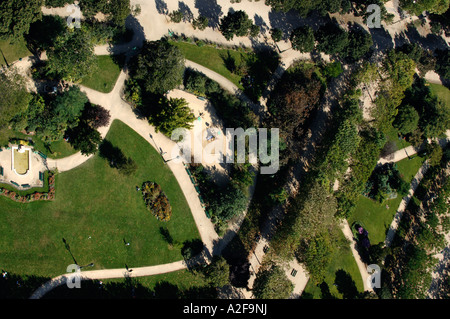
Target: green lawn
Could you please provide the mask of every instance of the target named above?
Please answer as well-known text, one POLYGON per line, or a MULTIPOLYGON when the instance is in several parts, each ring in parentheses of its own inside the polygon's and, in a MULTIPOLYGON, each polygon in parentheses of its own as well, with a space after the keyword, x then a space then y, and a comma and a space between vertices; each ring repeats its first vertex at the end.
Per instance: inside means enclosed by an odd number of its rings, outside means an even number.
POLYGON ((4 66, 7 62, 10 66, 14 62, 20 58, 23 58, 32 54, 30 52, 27 48, 26 43, 24 39, 19 39, 16 43, 12 43, 8 40, 0 40, 0 66, 4 66), (5 60, 6 57, 6 62, 5 60))
POLYGON ((325 297, 321 290, 329 289, 330 294, 335 298, 342 299, 343 297, 342 291, 339 293, 338 287, 334 284, 338 282, 336 274, 339 270, 343 271, 351 277, 358 292, 363 292, 364 290, 363 282, 359 270, 348 243, 342 232, 339 232, 339 247, 334 254, 331 260, 332 260, 327 270, 324 282, 321 286, 316 286, 310 279, 308 282, 302 295, 303 298, 324 299, 325 297))
POLYGON ((96 156, 71 171, 61 173, 56 176, 56 199, 51 202, 42 201, 25 204, 16 203, 4 197, 0 197, 0 241, 2 245, 0 252, 0 268, 21 275, 54 276, 65 273, 68 265, 74 263, 71 253, 79 265, 96 264, 92 269, 115 268, 146 266, 171 262, 182 259, 180 249, 170 249, 160 234, 160 227, 166 227, 174 241, 179 242, 199 238, 199 234, 187 203, 175 178, 156 150, 134 131, 120 121, 114 121, 107 138, 113 145, 118 147, 139 165, 136 173, 128 177, 121 175, 116 169, 110 168, 105 160, 96 156), (172 219, 166 223, 160 222, 148 212, 139 192, 134 188, 149 180, 154 181, 160 185, 166 194, 173 208, 172 219), (66 248, 63 238, 70 247, 70 252, 66 248), (124 245, 124 241, 130 242, 129 246, 124 245))
POLYGON ((109 93, 113 89, 118 77, 120 73, 120 67, 118 63, 114 59, 114 58, 108 55, 102 55, 96 56, 97 62, 97 70, 91 75, 83 78, 81 84, 92 89, 99 91, 103 93, 109 93))
POLYGON ((44 143, 40 140, 36 138, 33 140, 35 144, 35 148, 37 149, 47 156, 47 157, 55 159, 63 158, 74 154, 78 152, 69 143, 64 140, 55 141, 46 146, 45 147, 44 143))
MULTIPOLYGON (((400 203, 402 199, 401 195, 394 199, 387 200, 382 203, 380 203, 361 195, 359 198, 355 211, 348 221, 350 225, 357 221, 362 222, 366 227, 370 237, 371 244, 376 244, 385 240, 387 232, 400 203)), ((424 161, 424 158, 416 155, 410 160, 407 158, 401 161, 397 162, 397 166, 404 180, 410 183, 417 172, 424 161)))
POLYGON ((450 107, 450 90, 446 87, 440 84, 428 83, 431 91, 432 92, 439 98, 442 100, 450 107))
POLYGON ((185 42, 181 42, 171 41, 171 43, 179 48, 187 59, 206 67, 212 70, 228 79, 241 89, 244 89, 240 83, 241 77, 233 73, 228 69, 227 69, 225 61, 229 56, 233 58, 237 61, 241 61, 247 57, 246 52, 239 52, 235 50, 223 49, 217 49, 209 45, 199 46, 185 42))
POLYGON ((387 142, 394 142, 396 145, 397 150, 400 150, 407 147, 411 145, 410 143, 403 139, 399 139, 398 136, 398 130, 391 125, 388 131, 386 132, 387 142))

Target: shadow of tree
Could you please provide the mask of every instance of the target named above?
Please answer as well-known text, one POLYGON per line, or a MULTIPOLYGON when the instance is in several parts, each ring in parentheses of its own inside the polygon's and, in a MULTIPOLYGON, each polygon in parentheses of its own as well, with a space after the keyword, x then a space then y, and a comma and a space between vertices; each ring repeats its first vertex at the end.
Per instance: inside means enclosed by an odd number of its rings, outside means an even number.
POLYGON ((350 274, 345 271, 341 269, 339 269, 335 274, 335 283, 340 294, 341 293, 342 294, 344 299, 355 299, 357 298, 359 294, 355 283, 352 278, 350 274))
POLYGON ((220 17, 223 15, 222 8, 219 4, 218 6, 217 0, 195 0, 195 7, 198 9, 199 15, 203 16, 207 18, 208 18, 209 23, 208 25, 213 28, 217 28, 219 27, 220 17))
POLYGON ((165 15, 169 13, 168 10, 167 3, 163 0, 155 0, 155 3, 157 11, 160 14, 165 14, 165 15))
POLYGON ((394 46, 393 40, 390 34, 383 28, 370 28, 369 31, 372 37, 373 42, 373 46, 374 46, 376 50, 383 51, 389 50, 393 48, 394 46))
POLYGON ((183 17, 182 21, 185 22, 190 22, 194 19, 194 15, 190 9, 188 5, 181 1, 178 2, 179 11, 182 13, 183 17))
POLYGON ((51 279, 46 277, 31 275, 20 275, 13 273, 8 272, 5 277, 0 277, 0 299, 24 299, 29 298, 36 289, 51 279))

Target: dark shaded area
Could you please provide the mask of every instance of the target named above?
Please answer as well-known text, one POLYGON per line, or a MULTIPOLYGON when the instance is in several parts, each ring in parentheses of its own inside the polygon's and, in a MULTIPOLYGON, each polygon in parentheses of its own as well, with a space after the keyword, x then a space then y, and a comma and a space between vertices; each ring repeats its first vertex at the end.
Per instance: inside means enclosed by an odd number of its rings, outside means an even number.
POLYGON ((195 8, 197 8, 200 15, 205 17, 208 18, 209 24, 207 25, 213 28, 217 28, 219 27, 220 17, 223 15, 222 8, 219 4, 218 6, 217 0, 196 0, 195 3, 195 8))
POLYGON ((164 240, 170 245, 174 244, 173 243, 173 239, 168 230, 167 227, 159 227, 159 231, 164 240))
POLYGON ((335 298, 331 293, 328 284, 326 282, 322 282, 319 286, 320 287, 321 295, 321 299, 335 299, 335 298))
POLYGON ((115 146, 110 142, 107 140, 105 138, 99 146, 99 156, 105 159, 112 168, 118 168, 122 166, 127 162, 127 158, 124 154, 121 149, 115 146))
POLYGON ((335 279, 335 283, 339 292, 342 294, 344 299, 355 299, 357 298, 359 294, 355 283, 352 278, 350 274, 345 271, 341 269, 340 269, 334 274, 336 275, 335 279))
MULTIPOLYGON (((388 32, 383 28, 370 28, 369 30, 372 37, 373 42, 375 50, 384 51, 392 49, 394 45, 392 38, 388 32)), ((397 41, 396 44, 397 46, 397 41)))
POLYGON ((306 17, 299 19, 298 11, 292 10, 286 12, 280 11, 276 11, 272 9, 269 13, 269 19, 271 28, 279 29, 283 31, 283 40, 287 40, 294 29, 306 25, 310 26, 313 30, 317 30, 320 26, 331 20, 328 16, 322 16, 316 13, 312 13, 306 17))
POLYGON ((190 9, 184 2, 180 1, 178 2, 179 10, 182 13, 183 17, 182 21, 186 22, 190 22, 194 19, 194 15, 190 9))
POLYGON ((230 283, 235 287, 241 288, 242 287, 247 287, 250 276, 250 264, 247 257, 248 253, 239 237, 240 236, 234 236, 232 240, 226 247, 222 252, 222 255, 226 260, 230 267, 230 283))
POLYGON ((146 287, 139 282, 139 278, 135 278, 125 277, 123 282, 115 282, 103 283, 97 280, 89 281, 82 281, 81 285, 82 289, 70 289, 65 285, 60 286, 45 295, 43 299, 215 299, 217 294, 215 289, 208 286, 195 287, 191 287, 187 289, 181 289, 177 286, 166 281, 160 281, 156 283, 153 289, 146 287))
MULTIPOLYGON (((0 299, 28 299, 36 289, 46 282, 52 278, 32 275, 20 275, 6 271, 6 273, 5 276, 0 277, 0 299)), ((2 269, 2 273, 5 273, 5 270, 2 269)))
POLYGON ((168 11, 167 3, 163 0, 155 0, 156 8, 158 13, 161 14, 166 14, 170 13, 168 11))
POLYGON ((24 35, 24 37, 27 43, 27 47, 33 54, 38 55, 52 46, 57 36, 61 35, 67 29, 65 20, 60 17, 52 15, 43 15, 42 19, 30 25, 29 33, 24 35))

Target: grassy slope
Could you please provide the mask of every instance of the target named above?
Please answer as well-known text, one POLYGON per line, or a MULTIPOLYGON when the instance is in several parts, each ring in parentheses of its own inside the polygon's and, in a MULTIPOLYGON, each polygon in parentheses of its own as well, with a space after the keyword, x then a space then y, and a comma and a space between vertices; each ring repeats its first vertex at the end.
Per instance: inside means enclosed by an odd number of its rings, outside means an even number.
MULTIPOLYGON (((342 299, 342 295, 334 284, 336 280, 336 272, 341 269, 350 275, 358 291, 363 292, 364 288, 361 276, 357 265, 355 261, 349 246, 343 234, 340 231, 339 235, 340 237, 339 241, 345 244, 340 244, 333 256, 330 264, 327 270, 324 281, 328 287, 331 294, 335 298, 342 299)), ((323 298, 320 287, 315 285, 311 280, 309 280, 302 296, 306 298, 320 299, 323 298)))
POLYGON ((119 65, 115 62, 111 56, 107 55, 101 55, 96 57, 97 61, 97 70, 91 75, 87 77, 83 78, 81 84, 92 89, 99 91, 103 93, 109 93, 113 89, 118 77, 120 73, 120 69, 119 65))
MULTIPOLYGON (((399 196, 397 198, 385 201, 382 203, 377 202, 361 195, 357 203, 357 206, 355 211, 349 220, 350 225, 356 221, 361 221, 366 227, 372 244, 376 244, 385 240, 387 230, 388 230, 394 216, 403 197, 399 196)), ((418 156, 414 156, 411 160, 407 159, 397 162, 397 166, 405 181, 410 182, 419 169, 425 158, 418 156)))
POLYGON ((10 65, 17 60, 24 57, 31 55, 29 51, 26 46, 25 40, 21 39, 16 42, 11 44, 9 40, 0 40, 0 49, 3 54, 0 53, 0 66, 6 65, 6 61, 10 65), (3 58, 5 57, 7 61, 3 58))
POLYGON ((126 177, 109 167, 106 161, 96 156, 73 170, 57 175, 56 182, 56 199, 52 202, 35 202, 27 204, 16 203, 4 197, 0 197, 0 241, 2 245, 0 252, 0 267, 18 274, 30 274, 46 276, 55 276, 66 272, 66 267, 74 262, 61 239, 65 238, 78 265, 85 265, 94 261, 94 269, 109 268, 137 267, 171 262, 182 259, 179 249, 169 250, 159 231, 160 226, 166 226, 174 240, 180 242, 199 237, 191 212, 176 180, 157 152, 143 139, 123 123, 116 121, 108 134, 107 138, 137 162, 139 169, 133 176, 126 177), (147 210, 141 198, 140 193, 135 190, 136 185, 148 180, 158 182, 167 195, 173 209, 173 215, 171 221, 164 223, 158 221, 147 210), (124 240, 131 243, 130 247, 124 245, 124 240))
POLYGON ((241 61, 242 57, 246 57, 246 53, 233 50, 221 49, 217 49, 211 46, 207 45, 200 47, 194 44, 183 42, 177 42, 173 41, 171 43, 177 46, 181 50, 185 57, 187 59, 204 66, 214 71, 228 79, 241 89, 243 89, 242 85, 239 82, 241 77, 237 75, 232 73, 226 68, 224 60, 229 53, 236 61, 241 61))

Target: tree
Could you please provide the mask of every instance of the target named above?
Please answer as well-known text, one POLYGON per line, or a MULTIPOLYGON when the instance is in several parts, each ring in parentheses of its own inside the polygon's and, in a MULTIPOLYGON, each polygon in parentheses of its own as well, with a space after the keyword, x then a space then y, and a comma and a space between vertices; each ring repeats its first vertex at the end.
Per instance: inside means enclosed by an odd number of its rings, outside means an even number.
POLYGON ((171 136, 174 129, 180 128, 184 128, 188 129, 192 128, 192 124, 195 119, 195 117, 186 100, 182 98, 172 98, 168 99, 164 97, 160 99, 156 112, 149 117, 149 122, 156 127, 156 132, 160 131, 167 135, 167 136, 171 136))
POLYGON ((209 284, 214 287, 220 288, 228 284, 229 282, 230 271, 230 267, 227 262, 225 258, 221 256, 214 256, 210 264, 202 269, 202 273, 209 284))
POLYGON ((313 238, 309 240, 302 241, 298 254, 300 260, 304 263, 311 278, 316 285, 323 281, 329 264, 332 258, 332 255, 335 250, 331 243, 330 236, 326 233, 322 233, 313 238))
POLYGON ((56 75, 67 81, 74 82, 80 81, 83 77, 89 75, 95 70, 96 62, 94 52, 94 46, 87 32, 83 28, 79 29, 68 30, 63 34, 57 37, 55 41, 54 46, 47 51, 48 58, 47 67, 48 73, 56 75))
POLYGON ((348 43, 345 57, 348 61, 352 63, 357 61, 365 55, 370 49, 373 44, 372 36, 367 32, 361 28, 352 27, 348 34, 348 43))
POLYGON ((219 219, 223 221, 227 221, 236 216, 244 212, 247 206, 248 199, 244 192, 235 184, 231 183, 225 189, 220 197, 216 198, 215 202, 211 203, 211 207, 213 212, 219 219))
POLYGON ((449 80, 450 78, 450 50, 446 49, 448 50, 436 50, 437 59, 436 64, 436 72, 445 79, 449 80))
POLYGON ((250 36, 254 38, 258 36, 261 30, 259 26, 257 25, 252 25, 249 32, 250 36))
POLYGON ((73 148, 77 150, 81 151, 81 154, 86 155, 94 154, 97 150, 98 146, 102 140, 101 134, 96 130, 91 127, 85 122, 80 122, 78 126, 68 131, 69 141, 73 148))
POLYGON ((93 18, 96 14, 100 12, 107 13, 108 0, 79 0, 79 5, 80 9, 82 12, 84 17, 89 18, 93 18))
POLYGON ((280 128, 280 140, 285 144, 285 148, 280 148, 280 162, 283 166, 290 160, 297 160, 301 144, 300 138, 304 131, 303 125, 304 123, 316 106, 320 98, 321 84, 313 75, 313 69, 308 70, 300 70, 291 74, 285 74, 270 95, 268 103, 268 109, 271 115, 267 122, 270 127, 280 128))
POLYGON ((205 30, 209 23, 209 21, 207 17, 201 15, 194 19, 192 23, 194 29, 205 30))
POLYGON ((277 266, 272 266, 270 269, 259 271, 256 276, 253 287, 253 293, 256 298, 261 299, 286 299, 290 296, 293 291, 293 284, 287 277, 283 270, 277 266))
POLYGON ((178 23, 180 23, 182 21, 183 17, 183 12, 180 10, 176 10, 169 13, 169 16, 171 20, 171 22, 178 23))
POLYGON ((443 133, 450 128, 450 107, 445 103, 441 100, 434 98, 434 103, 429 104, 425 113, 421 117, 419 121, 419 126, 421 130, 426 138, 431 138, 438 137, 443 133))
POLYGON ((111 117, 110 112, 101 106, 88 103, 85 107, 82 114, 82 119, 88 123, 92 128, 96 129, 100 127, 107 126, 109 123, 111 117))
POLYGON ((174 89, 178 85, 182 83, 185 66, 185 62, 184 57, 180 50, 175 46, 170 44, 166 39, 155 41, 150 42, 146 41, 136 59, 132 63, 133 77, 141 83, 144 90, 153 94, 163 94, 170 90, 174 89))
POLYGON ((61 123, 66 123, 68 127, 75 127, 78 123, 83 110, 86 104, 89 101, 85 93, 81 91, 78 86, 71 86, 68 90, 61 93, 57 95, 52 104, 52 112, 57 119, 61 123))
POLYGON ((398 129, 398 130, 402 135, 406 135, 411 133, 418 127, 419 119, 419 113, 415 109, 415 108, 409 105, 403 105, 398 108, 398 113, 393 123, 393 126, 398 129))
POLYGON ((304 27, 300 27, 293 30, 290 36, 290 40, 294 49, 299 51, 302 52, 310 52, 314 49, 315 43, 314 33, 311 27, 307 26, 302 26, 304 27))
POLYGON ((13 1, 1 1, 0 6, 0 38, 6 39, 7 38, 12 38, 14 40, 21 38, 24 34, 28 34, 30 24, 42 18, 41 8, 44 4, 44 0, 15 0, 13 1))
POLYGON ((110 0, 108 4, 107 11, 110 15, 109 20, 113 23, 119 26, 124 26, 126 18, 131 14, 130 1, 131 0, 110 0))
POLYGON ((273 41, 278 42, 282 40, 283 36, 283 32, 282 30, 277 28, 274 28, 270 30, 271 38, 272 36, 273 41))
POLYGON ((318 43, 316 48, 320 51, 330 55, 335 54, 340 54, 345 53, 348 46, 348 33, 343 29, 335 22, 328 22, 328 23, 320 27, 316 33, 315 37, 318 43))
POLYGON ((449 0, 415 0, 417 1, 400 0, 400 7, 404 10, 418 16, 422 14, 425 10, 431 13, 442 14, 448 10, 450 2, 449 0))
POLYGON ((240 10, 235 12, 229 12, 227 16, 223 17, 220 21, 219 29, 227 40, 232 40, 234 36, 247 36, 251 27, 254 23, 252 21, 244 11, 240 10))
POLYGON ((24 78, 14 70, 13 71, 0 73, 0 90, 1 94, 0 105, 0 128, 8 125, 15 116, 26 111, 28 105, 32 98, 31 94, 27 91, 24 78))

